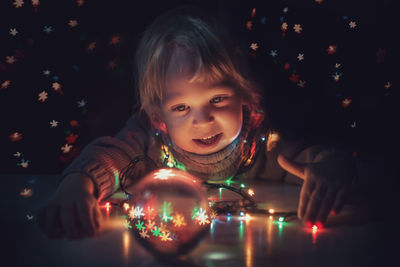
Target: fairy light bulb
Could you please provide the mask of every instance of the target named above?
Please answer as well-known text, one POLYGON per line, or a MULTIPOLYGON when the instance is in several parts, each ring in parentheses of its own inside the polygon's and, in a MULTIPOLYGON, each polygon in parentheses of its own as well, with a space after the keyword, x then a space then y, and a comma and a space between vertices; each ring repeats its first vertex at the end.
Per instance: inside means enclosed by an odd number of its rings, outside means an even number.
POLYGON ((123 206, 123 207, 126 212, 129 208, 129 204, 128 203, 124 203, 123 206))
POLYGON ((274 214, 275 212, 275 210, 271 208, 271 209, 268 210, 269 214, 274 214))
POLYGON ((253 194, 255 194, 253 189, 251 187, 248 191, 248 195, 253 196, 255 195, 253 194))
POLYGON ((106 202, 104 206, 105 207, 107 212, 109 212, 109 211, 111 207, 111 206, 110 202, 106 202))

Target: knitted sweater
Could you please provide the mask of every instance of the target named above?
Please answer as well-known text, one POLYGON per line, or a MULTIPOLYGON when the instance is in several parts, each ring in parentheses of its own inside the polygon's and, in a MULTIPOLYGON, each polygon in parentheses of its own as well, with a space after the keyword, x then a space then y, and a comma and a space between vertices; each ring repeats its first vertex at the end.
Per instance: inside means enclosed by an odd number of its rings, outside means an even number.
POLYGON ((113 137, 107 136, 98 138, 87 145, 62 174, 61 181, 66 175, 77 172, 83 174, 92 179, 95 186, 94 196, 100 200, 108 197, 119 189, 120 172, 136 157, 144 155, 151 159, 154 164, 148 164, 144 163, 135 165, 135 170, 131 175, 134 179, 138 179, 153 169, 162 167, 165 162, 165 149, 172 153, 178 162, 182 162, 186 170, 199 178, 216 181, 226 179, 233 176, 239 179, 251 180, 256 179, 281 180, 285 179, 290 182, 300 183, 300 179, 285 172, 277 162, 277 154, 281 153, 291 159, 296 159, 297 162, 310 162, 321 149, 318 145, 310 147, 302 142, 291 142, 282 139, 272 144, 268 138, 270 132, 262 116, 260 120, 260 113, 244 114, 244 123, 239 137, 231 144, 220 151, 210 155, 198 155, 185 152, 174 145, 168 137, 150 127, 147 117, 138 111, 127 122, 124 128, 113 137))

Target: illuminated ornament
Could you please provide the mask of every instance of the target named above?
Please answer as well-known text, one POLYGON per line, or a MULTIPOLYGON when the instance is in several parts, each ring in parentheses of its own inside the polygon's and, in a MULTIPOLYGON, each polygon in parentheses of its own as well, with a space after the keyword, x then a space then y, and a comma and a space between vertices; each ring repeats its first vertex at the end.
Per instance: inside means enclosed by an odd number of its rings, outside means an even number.
POLYGON ((126 190, 132 196, 128 201, 130 209, 126 211, 128 215, 128 219, 133 227, 128 229, 146 249, 160 257, 170 257, 182 255, 194 248, 204 235, 208 232, 211 219, 206 191, 202 183, 188 173, 177 169, 169 168, 163 168, 153 171, 145 176, 136 183, 126 188, 126 190))

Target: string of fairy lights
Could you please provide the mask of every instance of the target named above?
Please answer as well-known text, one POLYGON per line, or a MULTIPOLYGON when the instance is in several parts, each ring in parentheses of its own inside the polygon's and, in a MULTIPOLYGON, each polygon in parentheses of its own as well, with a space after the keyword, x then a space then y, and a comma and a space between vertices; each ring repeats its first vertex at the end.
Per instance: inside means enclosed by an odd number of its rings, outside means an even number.
MULTIPOLYGON (((215 219, 225 216, 229 219, 234 215, 241 220, 251 220, 251 214, 259 214, 268 216, 271 219, 278 223, 284 223, 296 218, 297 212, 295 211, 284 212, 273 209, 259 209, 254 198, 255 194, 253 189, 248 187, 243 183, 239 183, 235 181, 235 177, 230 177, 222 183, 214 183, 206 181, 201 182, 203 186, 210 190, 216 189, 220 196, 219 200, 208 200, 208 208, 202 208, 194 207, 190 217, 186 217, 182 214, 172 212, 173 210, 172 203, 164 201, 161 208, 148 207, 129 205, 135 192, 127 192, 126 189, 127 180, 131 179, 132 171, 139 162, 155 164, 152 159, 145 155, 141 155, 134 158, 120 173, 120 188, 125 194, 125 200, 115 205, 123 208, 128 218, 125 224, 126 228, 135 232, 136 236, 142 239, 156 239, 162 242, 175 241, 179 239, 174 232, 178 228, 193 225, 207 226, 215 219), (223 190, 227 190, 240 198, 229 200, 221 197, 223 190)), ((186 167, 177 161, 169 150, 167 146, 161 144, 161 160, 162 164, 165 168, 158 169, 154 175, 154 179, 167 180, 170 172, 186 172, 186 167)), ((277 140, 276 135, 272 139, 277 140)), ((108 207, 112 207, 108 201, 108 207)))

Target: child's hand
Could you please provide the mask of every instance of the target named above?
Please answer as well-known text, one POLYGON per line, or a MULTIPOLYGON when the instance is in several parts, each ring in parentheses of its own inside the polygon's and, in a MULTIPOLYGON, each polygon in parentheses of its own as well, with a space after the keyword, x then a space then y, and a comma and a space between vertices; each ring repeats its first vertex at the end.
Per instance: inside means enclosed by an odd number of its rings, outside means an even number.
POLYGON ((60 238, 64 236, 70 239, 80 239, 89 236, 93 236, 98 232, 101 225, 102 216, 96 199, 93 194, 94 188, 93 182, 87 177, 80 174, 72 174, 65 177, 47 206, 41 208, 38 217, 39 228, 50 238, 60 238))
POLYGON ((347 157, 343 157, 343 154, 331 153, 320 153, 321 157, 316 157, 312 163, 304 164, 295 163, 290 161, 281 154, 277 158, 278 162, 283 169, 304 180, 300 195, 298 210, 298 216, 307 224, 323 224, 332 210, 334 214, 338 214, 344 205, 345 199, 353 180, 354 174, 354 168, 351 160, 347 157))

